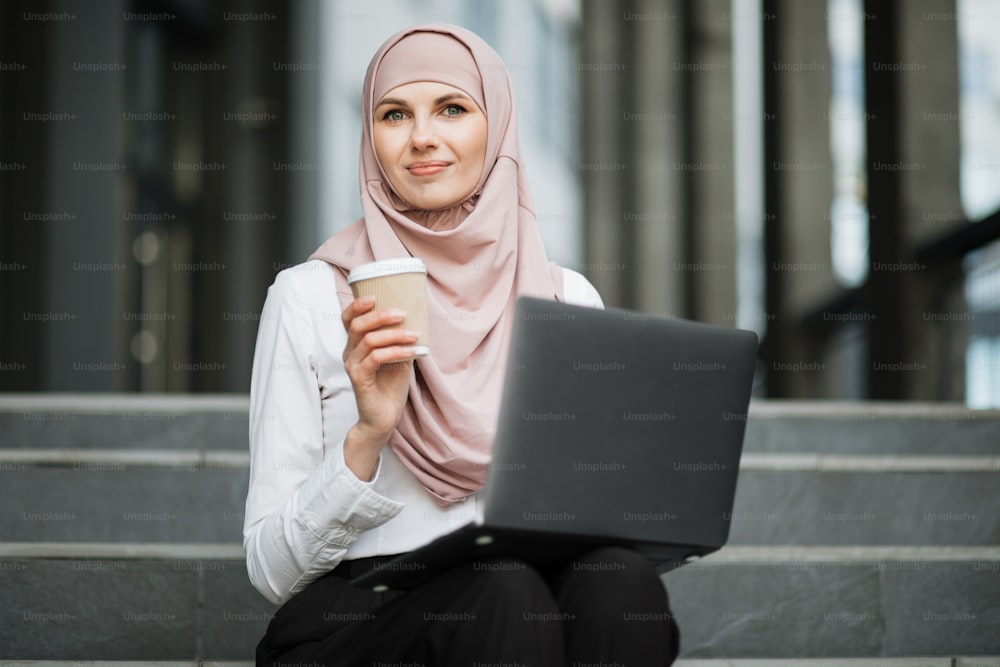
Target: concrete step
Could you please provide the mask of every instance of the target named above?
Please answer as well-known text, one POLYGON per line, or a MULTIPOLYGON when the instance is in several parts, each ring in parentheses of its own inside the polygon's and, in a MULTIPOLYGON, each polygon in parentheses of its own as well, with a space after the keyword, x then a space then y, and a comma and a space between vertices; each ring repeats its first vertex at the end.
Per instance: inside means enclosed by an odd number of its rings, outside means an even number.
POLYGON ((240 544, 244 509, 248 483, 248 469, 245 464, 232 467, 229 461, 194 463, 177 462, 169 466, 125 464, 126 458, 108 457, 105 461, 77 462, 73 466, 12 464, 0 465, 0 532, 7 540, 33 542, 51 541, 84 542, 223 542, 240 544))
MULTIPOLYGON (((705 560, 664 575, 684 634, 681 666, 844 665, 999 666, 1000 629, 1000 411, 969 411, 957 405, 798 403, 764 401, 752 403, 729 546, 705 560)), ((0 537, 0 661, 72 661, 76 664, 158 660, 184 665, 215 660, 234 667, 252 659, 253 649, 275 608, 249 586, 239 542, 248 473, 246 396, 0 395, 0 537)))
POLYGON ((829 454, 1000 455, 1000 410, 971 410, 960 404, 880 402, 776 401, 751 401, 748 416, 744 452, 783 452, 790 453, 811 452, 829 454))
POLYGON ((253 660, 254 648, 275 608, 250 586, 239 545, 24 545, 4 544, 0 546, 0 590, 4 590, 0 613, 0 659, 136 660, 154 659, 185 660, 196 658, 253 660))
POLYGON ((901 658, 833 658, 753 659, 679 659, 674 663, 674 667, 1000 667, 1000 657, 980 656, 952 656, 942 657, 908 656, 901 658))
MULTIPOLYGON (((682 631, 682 655, 686 658, 747 658, 776 659, 1000 655, 1000 547, 930 548, 728 547, 717 554, 664 575, 682 631)), ((274 609, 248 584, 239 547, 224 545, 103 545, 1 544, 0 549, 0 588, 5 594, 0 610, 0 660, 191 660, 248 660, 274 609)))
MULTIPOLYGON (((991 656, 973 657, 968 656, 936 657, 909 656, 902 658, 857 658, 809 659, 805 658, 785 659, 693 659, 681 658, 674 662, 674 667, 959 667, 1000 667, 1000 657, 991 656)), ((254 667, 254 661, 179 661, 157 660, 135 661, 73 661, 51 660, 29 661, 0 661, 0 667, 254 667)))
POLYGON ((47 394, 0 394, 0 449, 24 448, 33 449, 108 449, 247 450, 249 398, 245 395, 47 394))
MULTIPOLYGON (((840 658, 826 659, 822 658, 768 659, 691 659, 681 658, 673 663, 674 667, 1000 667, 1000 656, 967 656, 933 657, 909 656, 902 658, 840 658)), ((254 661, 177 661, 157 660, 135 661, 67 661, 57 660, 23 661, 0 661, 0 667, 254 667, 254 661)))
POLYGON ((730 657, 755 658, 998 655, 1000 647, 1000 547, 728 547, 702 561, 664 575, 683 635, 683 655, 690 657, 730 657))
POLYGON ((0 667, 255 667, 255 661, 214 661, 192 660, 138 660, 132 661, 98 660, 15 660, 11 661, 0 661, 0 667))
MULTIPOLYGON (((744 456, 734 505, 730 543, 762 545, 949 545, 991 545, 1000 539, 1000 457, 972 456, 943 457, 802 455, 759 453, 744 456)), ((13 541, 154 542, 240 542, 248 474, 247 454, 227 451, 101 450, 14 450, 0 450, 0 534, 13 541)))
MULTIPOLYGON (((193 449, 228 449, 247 451, 248 403, 246 395, 52 394, 0 394, 0 448, 193 449)), ((776 401, 751 401, 745 444, 745 452, 825 453, 833 454, 1000 455, 1000 410, 971 410, 957 404, 848 402, 776 401)))
POLYGON ((959 457, 952 457, 936 468, 929 466, 920 472, 898 472, 899 468, 914 462, 902 456, 886 469, 842 466, 829 470, 788 470, 783 455, 775 455, 769 468, 762 466, 741 470, 733 509, 730 544, 767 545, 992 545, 1000 543, 1000 467, 987 463, 977 470, 978 457, 961 471, 959 457))

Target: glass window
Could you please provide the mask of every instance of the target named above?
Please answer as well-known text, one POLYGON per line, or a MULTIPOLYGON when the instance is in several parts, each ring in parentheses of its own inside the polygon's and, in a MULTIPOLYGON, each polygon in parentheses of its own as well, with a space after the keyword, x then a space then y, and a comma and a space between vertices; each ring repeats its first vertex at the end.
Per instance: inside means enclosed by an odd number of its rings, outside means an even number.
MULTIPOLYGON (((957 0, 956 17, 958 30, 960 71, 961 193, 965 215, 974 222, 1000 211, 1000 42, 997 38, 997 29, 1000 24, 1000 4, 992 0, 957 0)), ((965 289, 968 311, 968 344, 966 358, 966 402, 972 407, 1000 407, 1000 241, 966 257, 966 278, 965 289)))
POLYGON ((831 153, 834 175, 834 196, 830 213, 832 267, 839 282, 848 288, 864 284, 868 269, 868 231, 865 112, 863 64, 864 54, 864 20, 861 0, 829 0, 827 20, 831 57, 832 92, 829 115, 831 153))

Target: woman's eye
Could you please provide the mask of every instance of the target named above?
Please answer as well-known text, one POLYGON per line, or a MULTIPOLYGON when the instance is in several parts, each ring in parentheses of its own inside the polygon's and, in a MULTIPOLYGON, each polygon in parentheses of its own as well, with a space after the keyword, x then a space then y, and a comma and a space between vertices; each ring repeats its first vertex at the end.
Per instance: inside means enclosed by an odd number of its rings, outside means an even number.
POLYGON ((444 111, 445 115, 450 116, 458 116, 466 112, 465 108, 459 105, 455 104, 451 104, 446 107, 444 111))
POLYGON ((393 109, 386 112, 383 116, 383 120, 389 120, 387 121, 397 122, 401 121, 405 118, 405 114, 401 110, 397 109, 393 109))

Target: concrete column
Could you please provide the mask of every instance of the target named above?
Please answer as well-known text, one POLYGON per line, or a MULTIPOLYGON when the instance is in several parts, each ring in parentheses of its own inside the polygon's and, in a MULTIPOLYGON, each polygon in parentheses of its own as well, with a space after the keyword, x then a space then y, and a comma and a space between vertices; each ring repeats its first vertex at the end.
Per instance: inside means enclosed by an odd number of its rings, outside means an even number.
POLYGON ((682 314, 684 281, 690 278, 682 265, 684 241, 680 225, 684 206, 682 183, 686 161, 682 148, 681 79, 690 63, 682 54, 682 28, 678 1, 638 0, 620 4, 592 1, 584 2, 581 72, 585 114, 581 165, 584 180, 586 227, 586 261, 583 268, 611 305, 669 314, 682 314))
MULTIPOLYGON (((955 0, 909 0, 900 4, 898 24, 900 32, 899 47, 900 144, 902 151, 900 159, 900 211, 906 243, 914 249, 964 224, 959 181, 961 154, 958 51, 957 10, 955 0)), ((913 261, 910 255, 899 268, 908 297, 903 326, 912 336, 901 362, 912 364, 912 370, 885 371, 903 373, 906 389, 902 398, 917 400, 962 400, 964 395, 966 331, 968 316, 963 289, 964 273, 960 265, 929 266, 913 261)))
MULTIPOLYGON (((323 61, 322 6, 311 0, 294 0, 289 6, 291 26, 294 36, 289 45, 290 60, 303 68, 290 74, 288 108, 296 116, 288 118, 290 153, 298 163, 321 165, 321 138, 330 119, 322 117, 324 92, 321 86, 323 61)), ((316 247, 321 215, 321 192, 326 185, 323 176, 330 177, 329 172, 321 168, 300 173, 289 186, 288 223, 289 249, 282 263, 293 263, 304 260, 316 247)))
POLYGON ((735 324, 737 308, 736 225, 734 194, 733 130, 732 25, 746 17, 732 14, 730 0, 712 0, 708 2, 690 3, 691 25, 696 38, 691 45, 692 61, 698 68, 691 72, 691 104, 694 154, 697 158, 692 180, 691 211, 694 289, 690 315, 701 321, 731 326, 735 324))
POLYGON ((776 396, 815 397, 823 395, 825 363, 822 345, 813 345, 798 326, 806 313, 838 290, 832 271, 830 249, 830 212, 833 195, 833 173, 830 150, 829 115, 831 92, 830 53, 828 45, 826 3, 782 0, 765 4, 764 22, 774 24, 775 56, 765 60, 766 75, 777 94, 774 107, 765 109, 768 132, 779 133, 778 150, 767 156, 766 173, 778 185, 767 205, 777 210, 765 210, 766 223, 778 232, 780 242, 767 258, 767 278, 780 284, 778 302, 768 303, 768 333, 776 332, 766 359, 770 393, 776 396))
POLYGON ((0 186, 0 273, 0 391, 36 391, 44 388, 43 368, 46 351, 39 332, 39 323, 25 318, 25 313, 37 312, 45 294, 47 224, 23 219, 25 212, 42 212, 49 209, 43 175, 46 171, 46 143, 48 123, 24 119, 24 113, 49 108, 48 89, 45 73, 53 32, 52 23, 24 22, 22 11, 35 11, 35 4, 21 0, 3 4, 3 19, 0 23, 0 60, 6 68, 0 79, 0 186))
POLYGON ((953 361, 966 342, 961 267, 955 262, 930 267, 917 259, 917 247, 962 223, 958 176, 960 157, 956 8, 951 0, 922 0, 915 2, 884 0, 866 2, 867 55, 866 76, 869 99, 869 188, 871 192, 871 265, 866 297, 875 317, 869 328, 871 333, 867 366, 869 397, 881 399, 961 399, 965 365, 953 361))
POLYGON ((626 35, 622 28, 621 9, 619 5, 598 0, 584 0, 581 33, 580 61, 574 65, 576 71, 566 74, 579 76, 583 110, 580 167, 583 182, 585 227, 585 259, 583 271, 602 295, 606 304, 620 306, 627 302, 626 291, 630 286, 626 271, 635 271, 629 249, 623 241, 623 213, 621 204, 625 196, 625 182, 616 172, 590 169, 589 165, 626 164, 627 148, 624 143, 624 129, 621 121, 623 109, 622 99, 629 87, 627 80, 633 74, 622 70, 627 66, 624 55, 626 35))
POLYGON ((628 204, 622 211, 623 223, 631 227, 635 262, 635 308, 648 312, 686 315, 683 297, 686 283, 691 277, 685 254, 684 222, 686 205, 684 188, 685 176, 693 166, 684 150, 683 135, 696 120, 685 119, 682 81, 695 65, 684 52, 682 3, 674 0, 636 0, 628 13, 623 12, 624 32, 633 47, 632 72, 628 73, 632 106, 621 111, 632 146, 632 158, 623 174, 632 189, 628 204))
POLYGON ((189 366, 178 367, 189 376, 190 391, 245 391, 249 389, 250 367, 263 300, 274 275, 273 256, 281 256, 285 239, 290 237, 285 216, 287 188, 297 180, 311 181, 320 165, 304 161, 287 143, 290 108, 284 103, 291 78, 304 72, 290 69, 297 63, 289 60, 287 46, 290 10, 277 11, 261 0, 230 10, 235 16, 248 13, 256 18, 245 21, 233 18, 228 21, 219 60, 228 65, 219 90, 205 90, 203 160, 209 164, 222 163, 224 168, 203 172, 199 202, 202 222, 192 230, 193 269, 190 278, 195 314, 190 324, 194 342, 189 366))
POLYGON ((49 5, 54 15, 71 17, 52 22, 51 57, 45 76, 49 82, 48 109, 23 109, 27 112, 52 112, 60 119, 45 123, 48 134, 45 209, 57 215, 52 221, 20 222, 16 224, 39 224, 47 227, 47 270, 44 303, 32 314, 53 319, 37 322, 37 335, 45 341, 44 388, 56 391, 111 391, 129 388, 134 365, 123 337, 123 306, 120 289, 129 263, 127 240, 119 236, 121 183, 126 173, 121 122, 127 68, 122 13, 127 3, 116 1, 83 5, 71 2, 54 2, 49 5))

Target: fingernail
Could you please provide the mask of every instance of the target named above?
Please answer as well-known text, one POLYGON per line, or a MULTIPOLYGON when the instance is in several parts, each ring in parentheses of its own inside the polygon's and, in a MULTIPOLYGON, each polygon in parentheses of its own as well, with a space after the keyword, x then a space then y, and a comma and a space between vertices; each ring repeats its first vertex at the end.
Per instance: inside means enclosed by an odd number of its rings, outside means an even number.
POLYGON ((406 316, 406 311, 397 309, 393 309, 388 311, 388 315, 395 319, 404 319, 406 316))
POLYGON ((406 330, 404 335, 408 338, 415 340, 419 338, 420 334, 420 332, 411 330, 406 330))

